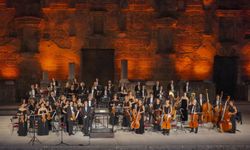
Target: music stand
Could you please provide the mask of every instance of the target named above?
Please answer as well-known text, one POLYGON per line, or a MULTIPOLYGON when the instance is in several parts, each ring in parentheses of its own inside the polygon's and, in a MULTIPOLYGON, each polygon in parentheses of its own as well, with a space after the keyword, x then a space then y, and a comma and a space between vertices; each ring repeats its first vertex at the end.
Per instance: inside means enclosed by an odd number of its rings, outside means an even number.
MULTIPOLYGON (((69 144, 65 143, 63 140, 63 131, 65 124, 62 124, 62 121, 60 117, 59 122, 59 124, 61 128, 60 131, 61 136, 60 139, 60 143, 59 143, 54 146, 61 146, 62 145, 69 146, 69 144)), ((64 119, 65 119, 65 118, 64 117, 64 119)))
POLYGON ((35 124, 36 120, 36 116, 38 116, 33 113, 34 114, 29 116, 33 117, 34 121, 33 119, 33 136, 29 142, 27 143, 30 144, 34 145, 35 141, 36 142, 40 144, 42 144, 36 136, 35 132, 36 134, 36 129, 35 125, 37 124, 35 124))

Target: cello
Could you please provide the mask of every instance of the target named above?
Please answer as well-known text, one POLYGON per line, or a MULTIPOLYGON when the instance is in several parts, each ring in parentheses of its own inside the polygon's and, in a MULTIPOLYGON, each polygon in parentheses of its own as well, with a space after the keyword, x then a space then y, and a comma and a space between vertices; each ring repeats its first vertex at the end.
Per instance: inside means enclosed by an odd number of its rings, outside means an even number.
POLYGON ((198 118, 199 118, 197 113, 196 110, 196 101, 194 101, 192 105, 190 116, 190 119, 189 126, 192 130, 196 128, 198 128, 199 124, 198 123, 198 118))
POLYGON ((140 108, 137 113, 136 109, 134 109, 133 112, 133 121, 131 123, 131 129, 139 129, 140 127, 140 118, 141 120, 140 108))
POLYGON ((163 129, 169 130, 171 127, 171 107, 169 107, 168 112, 169 113, 166 113, 163 115, 161 127, 163 129))
POLYGON ((209 103, 208 89, 206 89, 206 92, 207 102, 202 105, 202 111, 203 117, 202 115, 203 118, 202 119, 204 123, 212 122, 213 117, 213 113, 212 108, 213 108, 210 102, 209 103))
POLYGON ((229 107, 228 108, 229 103, 228 105, 230 98, 230 96, 228 96, 224 106, 223 109, 223 110, 220 122, 219 121, 220 131, 222 132, 226 132, 231 130, 232 128, 232 124, 230 120, 231 115, 230 114, 228 109, 229 107))

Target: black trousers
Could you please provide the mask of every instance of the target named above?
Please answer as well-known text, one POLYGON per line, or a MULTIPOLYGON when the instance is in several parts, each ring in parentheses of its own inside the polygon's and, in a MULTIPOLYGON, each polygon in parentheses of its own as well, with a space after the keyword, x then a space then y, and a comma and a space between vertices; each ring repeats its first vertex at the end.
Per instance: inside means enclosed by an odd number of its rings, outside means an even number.
POLYGON ((72 120, 68 120, 68 124, 67 128, 68 126, 68 131, 69 135, 73 134, 73 121, 72 120))
POLYGON ((232 128, 231 132, 236 132, 236 119, 235 115, 232 115, 230 119, 230 120, 232 124, 232 128))
POLYGON ((84 134, 89 134, 89 129, 91 125, 91 118, 90 117, 84 118, 83 116, 83 130, 84 134))

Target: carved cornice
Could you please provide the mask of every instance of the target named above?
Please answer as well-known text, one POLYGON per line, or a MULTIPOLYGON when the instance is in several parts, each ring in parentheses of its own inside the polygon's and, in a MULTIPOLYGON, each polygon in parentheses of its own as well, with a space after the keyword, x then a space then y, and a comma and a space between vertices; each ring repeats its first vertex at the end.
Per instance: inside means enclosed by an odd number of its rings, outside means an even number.
POLYGON ((216 16, 219 17, 237 17, 246 16, 250 16, 250 10, 217 10, 216 12, 216 16))

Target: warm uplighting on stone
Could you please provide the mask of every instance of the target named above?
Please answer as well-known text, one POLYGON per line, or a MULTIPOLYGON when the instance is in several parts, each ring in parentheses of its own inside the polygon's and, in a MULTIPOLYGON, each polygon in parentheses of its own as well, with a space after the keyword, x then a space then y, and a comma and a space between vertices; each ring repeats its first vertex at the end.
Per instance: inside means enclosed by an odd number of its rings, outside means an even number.
POLYGON ((18 77, 19 73, 19 69, 15 66, 8 66, 4 67, 1 67, 1 73, 0 71, 1 77, 2 77, 6 79, 16 79, 18 77))

